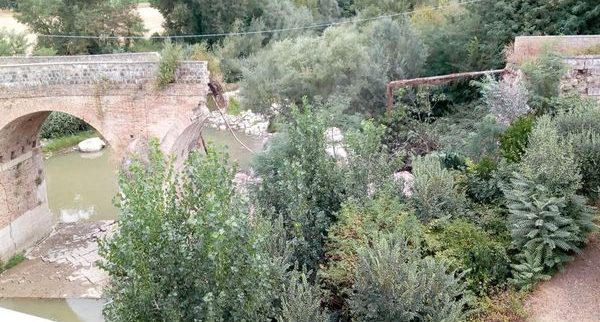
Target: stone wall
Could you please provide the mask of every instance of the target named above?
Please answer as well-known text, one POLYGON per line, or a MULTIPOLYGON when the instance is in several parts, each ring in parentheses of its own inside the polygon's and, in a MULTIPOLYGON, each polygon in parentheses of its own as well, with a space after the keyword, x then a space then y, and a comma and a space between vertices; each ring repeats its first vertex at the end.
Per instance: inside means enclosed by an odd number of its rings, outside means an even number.
POLYGON ((549 48, 565 55, 578 55, 585 50, 593 47, 600 46, 600 35, 576 35, 574 36, 520 36, 515 38, 513 55, 509 58, 512 63, 520 63, 527 59, 538 56, 544 49, 549 48))
POLYGON ((578 56, 576 57, 568 57, 565 61, 570 67, 567 75, 561 84, 561 92, 566 93, 573 90, 583 95, 594 97, 600 99, 600 56, 578 56))

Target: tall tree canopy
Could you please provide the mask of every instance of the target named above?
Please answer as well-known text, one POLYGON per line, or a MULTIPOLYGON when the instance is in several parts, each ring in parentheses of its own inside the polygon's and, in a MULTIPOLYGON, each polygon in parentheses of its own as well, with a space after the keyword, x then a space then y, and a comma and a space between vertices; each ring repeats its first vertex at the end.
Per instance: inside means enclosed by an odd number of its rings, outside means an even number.
MULTIPOLYGON (((116 0, 112 1, 98 0, 22 0, 19 4, 17 19, 30 27, 33 32, 41 34, 60 35, 124 36, 140 36, 143 30, 143 24, 141 19, 134 10, 134 0, 116 0)), ((53 37, 38 37, 38 47, 47 47, 55 49, 58 54, 94 54, 112 52, 117 49, 130 46, 132 42, 115 39, 80 39, 53 37)))

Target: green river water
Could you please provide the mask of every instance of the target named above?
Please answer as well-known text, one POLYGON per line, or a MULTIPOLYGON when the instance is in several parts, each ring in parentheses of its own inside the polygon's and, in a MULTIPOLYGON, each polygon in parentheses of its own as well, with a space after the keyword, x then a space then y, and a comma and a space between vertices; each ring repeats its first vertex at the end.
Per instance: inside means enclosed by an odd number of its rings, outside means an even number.
MULTIPOLYGON (((56 156, 46 160, 45 164, 47 188, 50 207, 58 222, 67 222, 109 220, 118 218, 118 211, 113 205, 113 199, 117 192, 118 161, 113 156, 109 149, 96 154, 70 153, 56 156)), ((104 301, 80 299, 11 299, 0 299, 0 306, 14 310, 60 322, 104 322, 101 312, 104 301)), ((236 161, 241 169, 247 169, 249 165, 252 155, 237 142, 230 133, 208 129, 203 132, 206 140, 220 147, 225 147, 232 160, 236 161)), ((239 134, 239 138, 248 146, 255 151, 259 150, 262 145, 262 139, 239 134)))

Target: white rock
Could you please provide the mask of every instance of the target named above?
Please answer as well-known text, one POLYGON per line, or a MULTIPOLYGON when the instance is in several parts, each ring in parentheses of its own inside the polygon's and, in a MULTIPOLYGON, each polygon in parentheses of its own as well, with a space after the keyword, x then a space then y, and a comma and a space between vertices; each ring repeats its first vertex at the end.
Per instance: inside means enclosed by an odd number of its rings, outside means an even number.
POLYGON ((93 138, 91 138, 83 141, 78 144, 78 147, 79 151, 86 153, 90 153, 97 152, 101 151, 106 145, 104 141, 97 137, 93 138))
POLYGON ((331 127, 333 128, 328 128, 325 133, 326 138, 327 142, 334 143, 342 142, 344 138, 344 137, 340 129, 335 127, 331 127))
POLYGON ((407 197, 411 197, 413 193, 414 181, 415 178, 414 175, 407 171, 403 171, 394 174, 394 178, 399 181, 401 180, 403 183, 403 194, 407 197))
POLYGON ((220 125, 219 128, 219 130, 224 131, 227 129, 226 125, 220 125))
POLYGON ((346 160, 347 156, 347 153, 344 147, 340 145, 331 145, 326 147, 325 151, 329 156, 333 157, 338 160, 346 160))

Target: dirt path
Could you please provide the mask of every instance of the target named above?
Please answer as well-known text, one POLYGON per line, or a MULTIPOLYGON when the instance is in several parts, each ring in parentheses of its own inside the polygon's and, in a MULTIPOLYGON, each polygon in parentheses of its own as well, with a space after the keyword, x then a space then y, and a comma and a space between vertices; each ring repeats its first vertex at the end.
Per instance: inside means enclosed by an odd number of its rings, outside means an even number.
POLYGON ((108 281, 108 277, 106 273, 98 268, 96 262, 101 258, 98 254, 98 240, 113 230, 115 226, 115 221, 100 221, 98 222, 86 222, 70 224, 61 224, 57 226, 53 234, 30 251, 27 255, 27 260, 13 268, 0 274, 0 297, 5 298, 101 298, 102 289, 108 281))
POLYGON ((541 284, 527 300, 525 305, 530 315, 529 321, 536 322, 600 322, 600 237, 597 236, 590 242, 582 255, 577 257, 572 263, 568 264, 564 272, 556 274, 552 279, 541 284))

